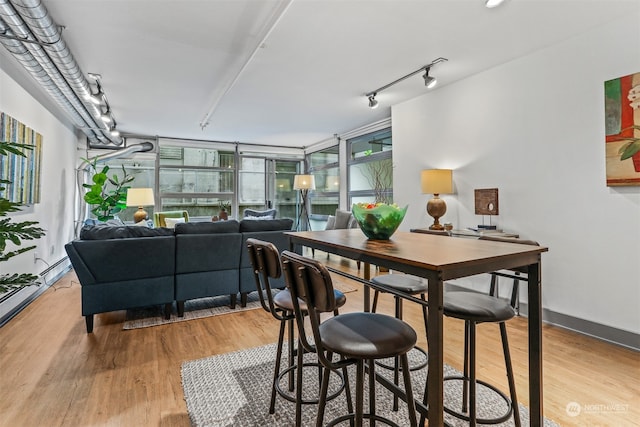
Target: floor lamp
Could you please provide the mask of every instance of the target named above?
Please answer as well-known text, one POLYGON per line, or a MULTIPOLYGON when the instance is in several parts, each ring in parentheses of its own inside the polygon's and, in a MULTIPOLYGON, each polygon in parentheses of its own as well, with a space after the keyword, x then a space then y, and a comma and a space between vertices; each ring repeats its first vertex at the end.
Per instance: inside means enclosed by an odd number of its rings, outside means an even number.
POLYGON ((303 226, 302 221, 305 221, 306 228, 304 229, 311 231, 311 229, 307 207, 308 201, 308 190, 315 190, 315 179, 313 175, 295 175, 293 188, 300 191, 301 199, 301 208, 300 208, 296 226, 296 231, 301 231, 303 226))

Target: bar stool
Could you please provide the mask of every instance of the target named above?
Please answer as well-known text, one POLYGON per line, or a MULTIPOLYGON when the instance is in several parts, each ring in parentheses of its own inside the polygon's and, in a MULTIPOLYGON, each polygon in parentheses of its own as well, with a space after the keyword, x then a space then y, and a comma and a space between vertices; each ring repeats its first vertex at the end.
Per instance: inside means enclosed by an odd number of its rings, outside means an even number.
MULTIPOLYGON (((422 300, 426 302, 427 284, 418 277, 405 274, 387 274, 374 277, 371 282, 399 291, 408 295, 419 295, 422 300)), ((381 361, 376 361, 377 365, 394 371, 394 384, 398 385, 399 377, 399 367, 398 358, 395 358, 393 366, 385 364, 381 361)), ((395 306, 395 318, 403 320, 403 297, 394 294, 395 306)), ((415 349, 424 355, 424 361, 409 367, 411 371, 415 371, 426 367, 428 360, 428 355, 425 349, 415 346, 415 349)), ((378 299, 380 291, 375 289, 372 307, 371 311, 375 313, 377 308, 378 299)), ((425 332, 428 336, 427 327, 427 306, 422 304, 422 309, 425 328, 425 332)), ((393 411, 398 410, 398 396, 394 395, 393 411)))
MULTIPOLYGON (((513 372, 505 322, 515 316, 515 311, 511 305, 505 301, 489 295, 467 291, 454 291, 445 293, 444 302, 444 315, 450 317, 457 318, 465 321, 465 363, 463 376, 446 376, 443 381, 463 380, 463 395, 461 413, 449 408, 445 405, 444 410, 455 417, 469 422, 471 427, 477 424, 496 424, 504 422, 513 415, 516 427, 521 425, 513 372), (492 385, 476 378, 476 325, 480 323, 498 323, 499 325, 509 388, 510 398, 492 385), (509 407, 508 411, 502 416, 491 419, 477 418, 476 389, 478 383, 498 393, 509 407)), ((425 404, 426 402, 426 387, 425 389, 425 404)))
POLYGON ((417 335, 411 327, 401 320, 381 314, 364 312, 356 312, 338 315, 330 318, 320 323, 320 313, 334 311, 336 304, 331 277, 327 269, 318 261, 287 251, 282 252, 282 266, 285 276, 285 281, 293 299, 300 340, 305 349, 316 352, 320 361, 325 368, 318 410, 316 427, 323 426, 323 421, 330 370, 342 369, 347 383, 346 367, 356 365, 356 397, 355 412, 349 407, 349 413, 330 421, 326 426, 332 426, 347 420, 352 421, 356 427, 361 427, 364 419, 369 419, 372 426, 377 421, 393 426, 399 427, 390 420, 375 414, 375 360, 392 357, 399 357, 401 361, 410 426, 417 427, 417 420, 407 356, 407 352, 416 345, 417 335), (310 343, 302 321, 304 314, 299 300, 306 302, 314 344, 310 343), (365 362, 367 362, 369 379, 369 412, 364 414, 364 382, 365 362), (337 361, 333 361, 334 353, 341 358, 337 361))
MULTIPOLYGON (((302 358, 304 350, 299 343, 297 351, 294 347, 294 321, 296 317, 294 313, 294 305, 289 291, 285 289, 273 295, 271 284, 271 280, 281 277, 282 271, 278 249, 272 243, 251 238, 246 240, 250 262, 254 271, 255 282, 261 304, 264 310, 272 314, 274 318, 280 322, 280 329, 278 338, 276 362, 274 371, 269 412, 271 414, 275 413, 275 401, 277 393, 287 400, 296 404, 296 424, 300 425, 302 404, 317 404, 319 399, 302 399, 301 387, 296 388, 295 397, 281 389, 280 383, 283 377, 287 374, 289 392, 294 391, 294 372, 298 366, 306 367, 313 366, 320 368, 319 378, 322 376, 322 365, 318 363, 303 363, 302 358), (289 367, 280 373, 281 361, 283 350, 285 326, 288 326, 289 367), (297 355, 297 363, 293 361, 297 355)), ((346 298, 342 292, 334 290, 335 305, 334 314, 338 315, 338 308, 345 304, 346 298)), ((330 400, 337 397, 345 386, 344 376, 340 387, 326 399, 330 400)), ((300 309, 305 317, 308 313, 306 304, 300 303, 300 309)), ((296 384, 301 384, 302 370, 298 369, 300 379, 296 384)))

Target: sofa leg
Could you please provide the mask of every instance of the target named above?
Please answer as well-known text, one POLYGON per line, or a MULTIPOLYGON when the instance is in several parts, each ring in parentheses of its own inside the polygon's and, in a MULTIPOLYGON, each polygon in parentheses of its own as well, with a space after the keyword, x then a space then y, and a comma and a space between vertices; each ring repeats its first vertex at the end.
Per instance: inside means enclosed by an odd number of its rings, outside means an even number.
POLYGON ((237 294, 230 294, 230 307, 231 309, 235 309, 237 301, 237 294))
POLYGON ((240 298, 241 302, 240 303, 241 307, 246 307, 247 301, 248 293, 245 292, 240 294, 240 298))
POLYGON ((356 261, 357 265, 357 269, 360 270, 361 266, 361 262, 360 261, 356 261))
POLYGON ((172 309, 172 303, 166 303, 164 309, 164 313, 166 321, 167 320, 169 320, 171 315, 172 309))
POLYGON ((94 316, 95 315, 86 315, 85 317, 86 329, 87 333, 91 333, 93 332, 94 316))
POLYGON ((184 317, 184 307, 185 301, 177 301, 177 309, 178 317, 184 317))

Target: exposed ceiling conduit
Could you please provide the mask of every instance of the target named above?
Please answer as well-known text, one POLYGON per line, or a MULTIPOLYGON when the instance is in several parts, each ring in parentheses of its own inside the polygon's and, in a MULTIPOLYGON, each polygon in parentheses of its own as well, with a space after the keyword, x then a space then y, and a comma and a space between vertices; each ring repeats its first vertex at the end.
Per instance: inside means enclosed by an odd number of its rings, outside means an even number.
POLYGON ((89 84, 60 34, 60 30, 50 16, 40 0, 0 0, 0 32, 11 38, 0 38, 0 42, 5 46, 32 76, 70 116, 76 126, 86 134, 90 145, 99 144, 121 145, 123 140, 111 136, 106 125, 90 112, 95 111, 95 106, 83 99, 83 95, 90 92, 89 84), (20 39, 28 40, 23 43, 20 39))

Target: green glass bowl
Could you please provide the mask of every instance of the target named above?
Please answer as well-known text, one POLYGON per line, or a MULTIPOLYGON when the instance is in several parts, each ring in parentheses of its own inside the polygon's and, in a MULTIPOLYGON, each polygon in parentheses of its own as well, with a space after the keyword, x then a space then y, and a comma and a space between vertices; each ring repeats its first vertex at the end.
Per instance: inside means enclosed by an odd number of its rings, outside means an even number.
POLYGON ((403 220, 409 205, 402 208, 384 204, 368 209, 355 203, 352 207, 352 212, 362 231, 369 239, 378 240, 387 240, 391 237, 403 220))

